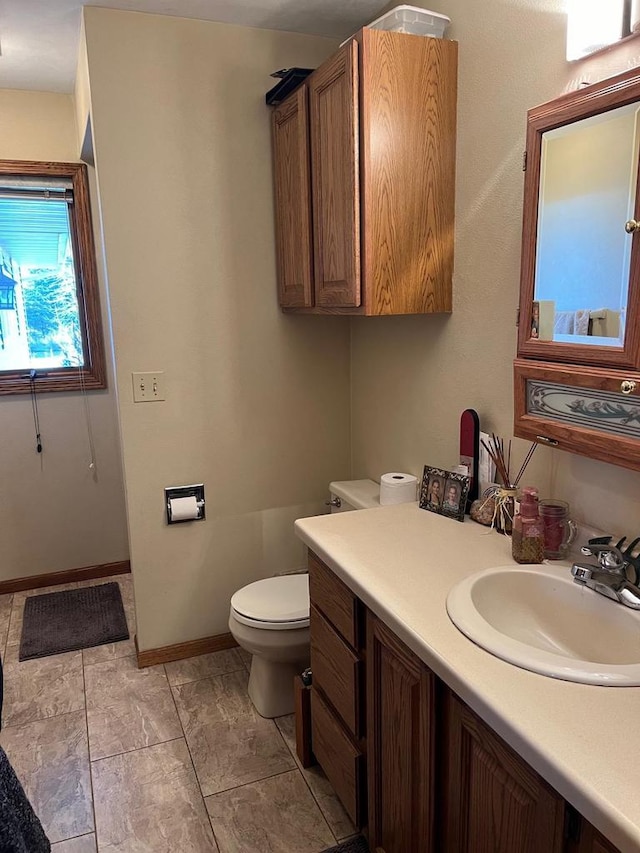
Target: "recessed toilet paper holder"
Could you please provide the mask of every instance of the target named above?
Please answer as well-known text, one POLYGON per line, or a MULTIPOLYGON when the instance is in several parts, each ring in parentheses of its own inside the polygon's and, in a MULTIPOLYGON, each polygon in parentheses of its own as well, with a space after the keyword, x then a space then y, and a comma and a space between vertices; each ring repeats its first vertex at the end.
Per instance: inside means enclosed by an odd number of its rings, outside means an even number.
POLYGON ((175 524, 190 521, 201 520, 205 520, 205 505, 204 484, 194 484, 174 487, 168 487, 164 489, 165 499, 165 504, 168 524, 175 524), (176 504, 172 503, 176 501, 183 505, 183 499, 195 498, 195 506, 192 514, 187 517, 174 517, 176 514, 176 504))

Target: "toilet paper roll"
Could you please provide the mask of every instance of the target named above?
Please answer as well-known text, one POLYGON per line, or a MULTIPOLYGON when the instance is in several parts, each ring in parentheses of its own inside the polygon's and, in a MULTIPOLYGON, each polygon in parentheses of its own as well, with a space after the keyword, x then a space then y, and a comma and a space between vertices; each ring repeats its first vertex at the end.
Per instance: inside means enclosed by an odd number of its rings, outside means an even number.
POLYGON ((417 478, 411 474, 391 472, 382 475, 380 485, 380 505, 392 505, 415 501, 417 497, 417 478))
POLYGON ((183 497, 173 498, 169 500, 172 521, 180 521, 198 519, 200 515, 196 496, 183 497))

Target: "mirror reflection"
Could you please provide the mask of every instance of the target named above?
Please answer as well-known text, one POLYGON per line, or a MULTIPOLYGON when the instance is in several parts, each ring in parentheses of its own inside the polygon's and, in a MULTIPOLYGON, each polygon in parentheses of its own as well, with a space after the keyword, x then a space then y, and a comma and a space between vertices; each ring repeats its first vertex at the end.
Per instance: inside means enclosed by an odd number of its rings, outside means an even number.
POLYGON ((616 347, 623 347, 633 233, 627 233, 624 226, 634 218, 638 165, 638 118, 640 106, 631 104, 543 133, 542 145, 535 283, 531 337, 543 340, 616 347))

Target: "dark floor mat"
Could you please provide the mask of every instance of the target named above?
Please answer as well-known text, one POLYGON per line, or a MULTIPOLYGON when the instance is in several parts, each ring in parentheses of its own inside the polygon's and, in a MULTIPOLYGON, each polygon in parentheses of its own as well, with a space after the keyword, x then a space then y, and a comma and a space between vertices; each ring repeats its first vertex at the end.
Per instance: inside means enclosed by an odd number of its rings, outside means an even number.
POLYGON ((128 639, 129 635, 119 584, 113 582, 105 584, 27 597, 25 604, 19 659, 21 661, 43 657, 69 651, 96 646, 128 639))
POLYGON ((337 846, 325 850, 324 853, 370 853, 368 844, 363 836, 358 836, 342 843, 337 846))

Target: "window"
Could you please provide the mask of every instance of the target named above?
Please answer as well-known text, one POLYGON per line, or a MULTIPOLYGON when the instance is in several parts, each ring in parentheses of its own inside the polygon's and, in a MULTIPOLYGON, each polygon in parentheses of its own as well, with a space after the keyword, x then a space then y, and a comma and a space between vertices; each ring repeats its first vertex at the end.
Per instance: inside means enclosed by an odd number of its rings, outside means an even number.
POLYGON ((0 394, 25 393, 31 390, 34 380, 39 391, 106 388, 103 339, 86 167, 82 164, 0 161, 0 394))

